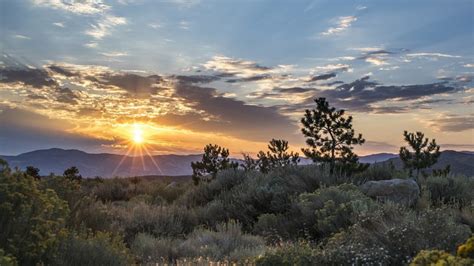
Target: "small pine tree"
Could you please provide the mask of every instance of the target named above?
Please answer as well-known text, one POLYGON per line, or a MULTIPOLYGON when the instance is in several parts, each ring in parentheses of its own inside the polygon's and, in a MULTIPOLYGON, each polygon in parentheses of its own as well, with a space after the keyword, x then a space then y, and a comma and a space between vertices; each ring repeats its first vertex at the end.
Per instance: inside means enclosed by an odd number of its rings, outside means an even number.
POLYGON ((405 130, 403 134, 405 140, 413 151, 411 151, 406 147, 401 147, 400 150, 399 155, 404 165, 405 169, 410 169, 410 175, 414 169, 416 172, 416 178, 418 178, 421 171, 426 168, 430 167, 436 163, 440 155, 440 146, 436 144, 435 138, 430 142, 428 138, 425 138, 423 132, 410 133, 405 130))
POLYGON ((432 175, 434 176, 447 177, 450 173, 451 167, 448 163, 445 168, 441 169, 433 169, 432 175))
POLYGON ((271 163, 270 159, 264 151, 259 151, 259 153, 257 155, 258 160, 257 161, 257 165, 260 172, 264 173, 268 173, 271 169, 271 163))
POLYGON ((75 166, 72 166, 64 171, 63 176, 71 180, 77 181, 81 181, 82 177, 79 173, 79 169, 75 166))
POLYGON ((257 161, 250 156, 249 154, 244 153, 242 154, 243 158, 243 162, 239 165, 247 172, 248 171, 256 170, 257 166, 257 161))
POLYGON ((225 169, 235 169, 238 167, 238 163, 232 161, 228 158, 229 154, 229 150, 217 145, 209 144, 204 147, 204 153, 200 162, 192 162, 191 166, 193 170, 193 180, 196 185, 201 181, 206 181, 208 182, 215 178, 218 172, 225 169))
POLYGON ((39 176, 40 169, 32 166, 27 166, 26 169, 25 173, 30 176, 36 179, 40 179, 40 174, 39 176))
POLYGON ((272 139, 268 146, 269 152, 266 153, 269 158, 271 163, 272 168, 285 167, 291 165, 296 165, 299 161, 299 154, 292 152, 288 152, 288 141, 282 140, 272 139))
POLYGON ((358 157, 353 151, 353 145, 362 145, 365 141, 360 134, 356 135, 352 125, 352 116, 345 117, 345 110, 337 110, 329 105, 325 98, 319 98, 314 100, 316 104, 316 109, 310 110, 306 110, 305 114, 301 121, 303 125, 302 132, 306 138, 306 143, 311 148, 302 148, 304 155, 316 162, 328 162, 330 165, 330 173, 333 174, 336 167, 336 163, 340 164, 342 169, 350 173, 352 171, 364 171, 369 165, 358 163, 358 157))

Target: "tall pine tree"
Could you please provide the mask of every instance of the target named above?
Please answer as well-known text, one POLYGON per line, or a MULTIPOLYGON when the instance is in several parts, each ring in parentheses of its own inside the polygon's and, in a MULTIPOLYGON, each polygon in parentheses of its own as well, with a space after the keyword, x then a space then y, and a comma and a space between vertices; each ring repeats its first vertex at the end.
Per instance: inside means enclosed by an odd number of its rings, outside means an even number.
POLYGON ((362 145, 365 141, 360 134, 356 135, 352 125, 352 116, 345 116, 345 110, 337 110, 329 105, 325 98, 318 98, 314 100, 316 104, 316 108, 311 110, 306 110, 304 117, 300 120, 303 125, 302 132, 306 138, 306 142, 309 148, 302 148, 304 155, 316 162, 325 162, 329 163, 331 176, 338 164, 344 172, 348 173, 365 170, 368 166, 367 164, 358 164, 358 157, 353 151, 353 145, 362 145))
POLYGON ((434 139, 430 142, 428 138, 425 138, 423 132, 410 133, 405 130, 403 134, 405 140, 408 144, 412 150, 411 152, 408 147, 401 147, 400 149, 399 156, 403 163, 405 168, 410 170, 410 174, 414 169, 416 172, 416 177, 418 178, 421 171, 426 168, 430 167, 436 163, 440 155, 440 146, 436 144, 436 140, 434 139))

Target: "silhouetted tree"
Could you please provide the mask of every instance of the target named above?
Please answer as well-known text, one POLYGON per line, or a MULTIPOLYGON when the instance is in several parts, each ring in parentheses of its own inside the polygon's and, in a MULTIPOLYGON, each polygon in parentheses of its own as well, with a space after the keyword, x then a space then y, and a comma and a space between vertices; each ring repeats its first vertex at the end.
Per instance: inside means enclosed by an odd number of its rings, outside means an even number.
POLYGON ((271 167, 271 163, 270 159, 264 151, 259 151, 259 152, 257 155, 258 161, 257 159, 257 164, 259 171, 263 173, 267 173, 270 171, 271 167))
POLYGON ((30 176, 35 178, 36 179, 40 179, 40 174, 39 176, 40 169, 32 166, 27 166, 26 169, 25 173, 30 176))
POLYGON ((208 182, 216 177, 217 173, 221 170, 232 168, 235 169, 238 167, 238 163, 232 161, 228 158, 229 154, 229 150, 225 148, 221 147, 217 145, 207 144, 204 149, 204 153, 200 162, 192 162, 191 166, 193 170, 193 180, 196 185, 201 181, 206 181, 208 182))
POLYGON ((285 167, 291 165, 296 165, 299 161, 299 154, 292 152, 288 152, 288 141, 276 139, 272 139, 268 146, 269 152, 266 153, 269 158, 273 169, 274 168, 281 167, 285 167))
POLYGON ((254 159, 248 154, 243 153, 243 161, 240 165, 244 170, 245 171, 251 171, 256 169, 258 165, 257 166, 257 161, 254 159))
POLYGON ((409 144, 409 148, 405 147, 400 148, 399 156, 403 163, 405 168, 410 170, 410 175, 414 169, 416 171, 416 177, 419 178, 420 171, 433 165, 436 163, 440 155, 440 146, 436 144, 435 138, 430 142, 428 138, 425 138, 423 132, 410 133, 406 131, 403 133, 405 141, 409 144), (412 151, 409 150, 411 147, 412 151))
POLYGON ((77 167, 73 166, 64 171, 63 176, 66 178, 71 179, 69 180, 81 181, 82 177, 79 173, 79 169, 77 167))
POLYGON ((341 166, 341 169, 347 172, 364 171, 368 166, 368 164, 358 164, 358 157, 353 151, 353 145, 362 145, 365 141, 360 134, 356 135, 352 125, 352 116, 345 116, 345 109, 337 110, 329 105, 325 98, 319 98, 314 100, 316 104, 316 109, 306 110, 304 117, 300 120, 303 125, 302 132, 305 136, 307 145, 311 148, 302 148, 304 154, 315 162, 328 162, 330 165, 330 172, 332 176, 337 163, 341 166))

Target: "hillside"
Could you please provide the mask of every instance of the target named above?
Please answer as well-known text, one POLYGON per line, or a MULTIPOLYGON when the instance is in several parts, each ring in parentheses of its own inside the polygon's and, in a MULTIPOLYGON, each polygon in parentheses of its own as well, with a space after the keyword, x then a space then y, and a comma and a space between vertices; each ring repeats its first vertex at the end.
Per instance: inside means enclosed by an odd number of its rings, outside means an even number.
MULTIPOLYGON (((68 150, 53 148, 52 149, 40 150, 25 153, 15 156, 0 156, 8 162, 11 167, 17 167, 24 169, 28 166, 34 166, 40 169, 40 175, 48 175, 49 173, 62 174, 64 170, 72 166, 77 166, 84 177, 92 177, 99 176, 107 178, 117 176, 121 177, 134 176, 183 176, 193 174, 190 165, 192 161, 197 161, 201 159, 201 155, 159 155, 153 156, 153 161, 149 156, 141 157, 136 157, 105 153, 97 154, 88 153, 78 150, 68 150)), ((453 173, 458 173, 470 176, 474 175, 474 154, 466 152, 444 151, 434 169, 443 168, 449 163, 453 173)), ((360 157, 360 162, 367 163, 383 163, 392 162, 397 168, 401 168, 402 164, 396 154, 386 153, 379 153, 360 157)), ((304 165, 313 163, 310 159, 301 158, 300 164, 304 165)))
POLYGON ((135 176, 162 175, 178 176, 189 175, 192 171, 190 165, 192 161, 200 160, 200 155, 158 155, 151 157, 136 157, 105 153, 99 154, 92 154, 77 150, 68 150, 53 148, 54 149, 39 150, 21 154, 16 156, 0 156, 8 162, 11 167, 18 167, 22 169, 30 165, 40 168, 40 175, 48 175, 49 173, 62 174, 64 170, 72 166, 78 167, 83 177, 93 177, 97 176, 106 177, 120 176, 118 177, 135 176))
MULTIPOLYGON (((462 152, 447 150, 442 152, 440 157, 437 163, 430 169, 438 169, 445 168, 448 164, 451 165, 451 172, 455 174, 462 174, 468 176, 474 176, 474 154, 471 152, 462 152)), ((400 159, 398 157, 392 158, 384 162, 379 162, 385 164, 391 162, 397 168, 402 168, 403 165, 400 159)))

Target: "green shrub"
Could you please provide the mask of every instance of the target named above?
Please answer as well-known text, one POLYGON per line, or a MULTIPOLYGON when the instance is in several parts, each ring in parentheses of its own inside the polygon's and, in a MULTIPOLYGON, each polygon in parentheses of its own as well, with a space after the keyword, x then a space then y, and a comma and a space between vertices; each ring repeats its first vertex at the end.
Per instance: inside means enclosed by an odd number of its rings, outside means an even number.
POLYGON ((5 254, 4 250, 2 249, 0 249, 0 265, 5 266, 14 266, 18 265, 16 258, 8 254, 5 254))
POLYGON ((108 233, 98 232, 94 234, 71 234, 61 241, 57 253, 57 255, 52 258, 51 265, 76 265, 80 266, 95 265, 129 265, 133 263, 133 259, 125 245, 121 237, 108 233))
POLYGON ((248 235, 243 233, 241 229, 241 225, 234 221, 230 221, 230 222, 217 225, 215 232, 207 229, 198 229, 192 232, 183 243, 182 248, 188 252, 187 257, 203 257, 210 258, 214 260, 220 260, 241 261, 246 259, 253 258, 263 253, 265 249, 264 240, 257 236, 248 235))
POLYGON ((42 261, 47 251, 53 247, 57 242, 58 237, 64 229, 66 218, 69 210, 66 202, 60 199, 53 189, 41 189, 37 181, 32 177, 28 176, 21 172, 17 172, 1 171, 0 177, 0 246, 6 253, 10 254, 18 259, 19 264, 34 264, 42 261))
POLYGON ((395 205, 387 204, 380 210, 375 212, 358 222, 347 230, 336 234, 330 238, 317 255, 322 264, 369 264, 396 265, 407 264, 420 250, 429 249, 451 250, 466 239, 471 233, 467 226, 456 223, 451 212, 446 209, 426 210, 418 214, 408 209, 395 205))
POLYGON ((431 200, 434 205, 439 205, 443 203, 456 203, 462 206, 471 205, 474 201, 474 179, 466 177, 460 176, 443 177, 439 176, 430 176, 426 181, 426 188, 430 195, 431 200))
POLYGON ((179 258, 185 256, 183 249, 181 246, 183 240, 179 239, 169 238, 156 238, 151 235, 144 233, 139 233, 135 238, 131 246, 132 253, 137 256, 137 261, 138 259, 141 263, 148 264, 161 263, 174 262, 179 258))
POLYGON ((332 234, 340 231, 350 226, 363 216, 377 208, 378 204, 373 201, 362 193, 358 188, 353 185, 348 184, 344 184, 334 187, 322 188, 317 190, 313 193, 304 193, 300 195, 297 205, 301 214, 300 220, 303 224, 305 231, 309 232, 311 238, 326 237, 332 234))
POLYGON ((275 248, 271 249, 261 256, 256 259, 256 266, 275 266, 298 265, 316 265, 316 259, 313 254, 313 250, 307 242, 300 242, 296 243, 286 243, 282 245, 275 248))
POLYGON ((130 199, 130 194, 128 189, 129 185, 128 180, 124 179, 115 178, 110 180, 104 180, 104 182, 98 185, 93 191, 94 196, 103 202, 118 201, 125 201, 130 199))
POLYGON ((436 250, 422 250, 413 260, 410 264, 410 266, 414 266, 437 265, 443 265, 470 266, 474 264, 474 260, 458 257, 444 251, 436 250))

